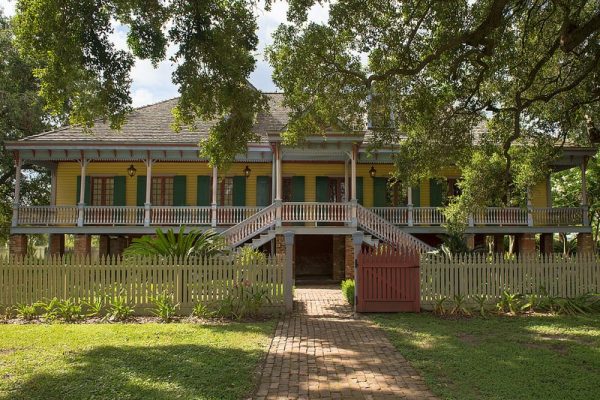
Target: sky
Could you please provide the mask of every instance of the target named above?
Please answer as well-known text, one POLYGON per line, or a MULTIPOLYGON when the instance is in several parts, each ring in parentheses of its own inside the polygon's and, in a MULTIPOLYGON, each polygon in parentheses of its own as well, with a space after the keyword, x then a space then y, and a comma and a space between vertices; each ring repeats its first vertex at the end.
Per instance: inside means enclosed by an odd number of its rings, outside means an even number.
MULTIPOLYGON (((137 59, 131 73, 132 83, 131 93, 134 108, 178 96, 177 88, 171 81, 171 73, 175 68, 169 60, 162 61, 157 68, 153 67, 150 61, 137 59)), ((272 35, 279 24, 286 21, 287 5, 286 1, 276 1, 269 12, 265 11, 261 1, 256 11, 258 16, 258 29, 259 44, 256 56, 257 60, 256 70, 250 76, 251 83, 260 90, 267 92, 278 91, 271 78, 272 69, 264 59, 264 48, 272 43, 272 35)), ((310 10, 309 20, 316 22, 326 21, 328 15, 327 8, 317 5, 310 10)), ((126 35, 127 31, 125 27, 117 25, 113 37, 115 45, 119 48, 126 48, 126 35)), ((4 8, 4 14, 11 16, 15 14, 15 0, 0 0, 0 8, 4 8)), ((168 57, 174 53, 174 48, 168 48, 168 57)))

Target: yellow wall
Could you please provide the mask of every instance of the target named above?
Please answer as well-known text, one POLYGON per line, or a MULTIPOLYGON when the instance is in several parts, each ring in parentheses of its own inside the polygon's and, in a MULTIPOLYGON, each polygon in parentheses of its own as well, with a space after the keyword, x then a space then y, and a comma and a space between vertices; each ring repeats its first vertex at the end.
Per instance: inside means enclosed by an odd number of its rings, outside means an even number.
MULTIPOLYGON (((305 202, 316 201, 316 176, 344 177, 344 163, 318 163, 282 162, 283 176, 305 176, 305 202)), ((164 175, 187 175, 187 186, 186 195, 187 205, 196 205, 197 189, 197 183, 196 176, 201 175, 211 175, 212 170, 207 163, 194 162, 180 163, 159 163, 153 165, 152 170, 153 176, 164 175)), ((76 187, 77 177, 80 173, 80 167, 78 163, 72 162, 64 162, 58 164, 57 175, 57 189, 56 205, 71 205, 76 204, 76 187)), ((246 206, 256 206, 256 176, 271 176, 272 167, 270 163, 236 163, 225 173, 220 173, 219 176, 241 176, 246 165, 251 168, 251 175, 246 184, 246 206)), ((125 162, 91 162, 87 167, 87 176, 100 175, 127 175, 127 169, 131 163, 125 162)), ((363 176, 363 186, 364 206, 369 207, 373 206, 373 181, 368 174, 372 164, 357 164, 357 176, 363 176)), ((547 207, 547 201, 546 182, 541 182, 532 189, 532 202, 534 207, 547 207)), ((126 178, 126 204, 130 206, 136 206, 137 188, 137 178, 126 178)), ((430 205, 429 180, 423 180, 420 186, 420 206, 425 207, 430 205)), ((395 167, 391 164, 374 164, 378 177, 389 176, 395 167)), ((137 175, 146 175, 146 168, 144 163, 138 162, 133 164, 137 170, 137 175)), ((456 168, 443 171, 444 175, 448 177, 459 177, 460 171, 456 168)))

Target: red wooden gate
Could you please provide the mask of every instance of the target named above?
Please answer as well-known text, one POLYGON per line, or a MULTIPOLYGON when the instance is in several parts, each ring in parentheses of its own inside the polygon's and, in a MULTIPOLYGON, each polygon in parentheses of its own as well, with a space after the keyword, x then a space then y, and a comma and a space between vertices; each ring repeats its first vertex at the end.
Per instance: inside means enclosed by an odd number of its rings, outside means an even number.
POLYGON ((419 253, 412 249, 402 249, 398 250, 382 246, 376 249, 363 250, 358 257, 357 301, 356 312, 420 312, 420 290, 419 253))

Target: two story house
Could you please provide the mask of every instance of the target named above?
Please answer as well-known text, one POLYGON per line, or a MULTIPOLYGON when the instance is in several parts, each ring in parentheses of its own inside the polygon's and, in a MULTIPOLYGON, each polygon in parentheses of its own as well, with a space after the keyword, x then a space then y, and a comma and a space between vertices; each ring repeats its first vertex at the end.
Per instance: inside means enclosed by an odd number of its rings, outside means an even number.
MULTIPOLYGON (((258 116, 254 129, 260 140, 248 144, 247 152, 237 156, 234 164, 226 172, 210 167, 206 159, 199 157, 198 142, 209 133, 212 123, 200 123, 194 131, 173 132, 171 110, 178 101, 174 99, 135 109, 120 131, 112 131, 107 123, 98 122, 89 133, 78 126, 65 127, 6 144, 13 151, 17 167, 16 191, 9 250, 14 254, 23 254, 27 247, 27 234, 49 233, 51 254, 64 253, 65 234, 75 235, 75 253, 90 254, 91 235, 99 235, 100 254, 120 254, 133 238, 154 232, 156 228, 213 229, 222 233, 232 247, 247 245, 272 251, 282 247, 282 232, 289 230, 296 232, 295 271, 297 276, 320 276, 337 280, 351 274, 353 261, 351 234, 357 230, 365 231, 365 245, 376 245, 380 242, 408 245, 426 251, 439 244, 445 220, 440 208, 457 190, 458 169, 447 169, 445 180, 425 180, 413 187, 389 181, 395 147, 389 146, 368 154, 366 132, 344 133, 332 129, 325 135, 312 135, 301 148, 282 145, 281 133, 287 128, 288 110, 282 105, 283 94, 269 93, 270 110, 258 116), (19 183, 23 161, 48 167, 52 173, 51 205, 33 206, 19 203, 19 183)), ((493 235, 497 250, 502 250, 504 235, 514 235, 520 252, 535 252, 536 235, 540 235, 541 251, 551 252, 552 233, 577 233, 582 248, 591 248, 591 229, 587 215, 585 169, 587 159, 595 154, 595 148, 565 147, 561 158, 553 164, 553 169, 582 168, 582 204, 576 208, 552 208, 549 178, 531 189, 527 208, 489 208, 469 217, 467 232, 471 246, 493 235)))

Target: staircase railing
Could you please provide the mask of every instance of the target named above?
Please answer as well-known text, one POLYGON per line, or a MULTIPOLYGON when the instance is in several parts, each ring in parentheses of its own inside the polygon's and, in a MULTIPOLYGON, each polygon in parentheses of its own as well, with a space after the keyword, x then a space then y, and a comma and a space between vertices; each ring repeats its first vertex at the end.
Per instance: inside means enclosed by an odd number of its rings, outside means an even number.
POLYGON ((236 247, 265 230, 273 226, 276 222, 277 204, 271 204, 271 205, 261 210, 255 214, 239 223, 224 231, 222 234, 225 239, 226 243, 232 247, 236 247))
POLYGON ((357 209, 357 223, 360 228, 372 235, 394 246, 405 246, 412 247, 424 252, 433 250, 433 248, 422 241, 407 233, 402 231, 393 224, 366 208, 360 205, 356 205, 357 209))

